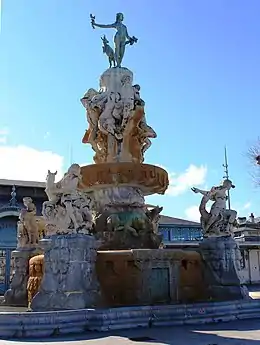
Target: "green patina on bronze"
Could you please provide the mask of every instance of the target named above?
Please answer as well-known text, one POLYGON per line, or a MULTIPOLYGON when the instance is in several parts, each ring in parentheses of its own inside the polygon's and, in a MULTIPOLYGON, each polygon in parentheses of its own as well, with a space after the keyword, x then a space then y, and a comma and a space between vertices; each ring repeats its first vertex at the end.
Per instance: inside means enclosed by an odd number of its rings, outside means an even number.
POLYGON ((114 231, 127 231, 131 232, 133 236, 138 236, 138 232, 145 230, 149 227, 148 223, 148 219, 144 212, 143 213, 135 211, 126 211, 124 212, 120 212, 111 214, 108 218, 108 225, 113 228, 114 231))

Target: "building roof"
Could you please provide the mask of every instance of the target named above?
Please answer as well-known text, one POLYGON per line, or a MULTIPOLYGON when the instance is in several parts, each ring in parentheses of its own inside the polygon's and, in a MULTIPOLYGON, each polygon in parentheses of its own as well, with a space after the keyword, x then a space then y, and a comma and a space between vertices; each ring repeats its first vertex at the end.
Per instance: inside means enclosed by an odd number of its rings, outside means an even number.
POLYGON ((45 182, 30 181, 14 180, 4 179, 0 179, 0 186, 11 186, 16 185, 14 186, 28 187, 45 188, 45 182))
POLYGON ((258 223, 254 223, 248 222, 244 224, 240 224, 238 229, 235 231, 243 231, 248 229, 253 230, 258 230, 260 229, 260 225, 259 221, 258 223))
POLYGON ((168 225, 182 225, 201 226, 200 223, 187 220, 171 217, 163 215, 160 216, 159 224, 168 225))
MULTIPOLYGON (((11 186, 30 187, 41 188, 45 188, 45 182, 32 181, 14 180, 4 179, 0 179, 0 186, 11 186)), ((200 223, 182 219, 178 218, 171 217, 163 215, 160 215, 160 217, 159 224, 166 225, 173 225, 200 226, 200 223)), ((155 207, 152 205, 146 205, 149 207, 155 207)))

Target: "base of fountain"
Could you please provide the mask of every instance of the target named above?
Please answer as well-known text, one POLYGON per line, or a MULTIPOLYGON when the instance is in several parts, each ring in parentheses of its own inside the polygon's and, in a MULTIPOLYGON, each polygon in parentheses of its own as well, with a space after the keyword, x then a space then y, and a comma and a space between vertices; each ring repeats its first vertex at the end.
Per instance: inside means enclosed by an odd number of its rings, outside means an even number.
POLYGON ((152 306, 141 306, 117 308, 99 309, 89 309, 46 312, 0 312, 0 330, 1 338, 9 339, 16 338, 33 338, 59 336, 71 334, 79 334, 88 331, 107 331, 123 329, 146 328, 157 327, 189 325, 197 325, 232 321, 236 320, 260 318, 260 300, 252 300, 250 301, 240 301, 216 302, 193 304, 187 304, 152 306))

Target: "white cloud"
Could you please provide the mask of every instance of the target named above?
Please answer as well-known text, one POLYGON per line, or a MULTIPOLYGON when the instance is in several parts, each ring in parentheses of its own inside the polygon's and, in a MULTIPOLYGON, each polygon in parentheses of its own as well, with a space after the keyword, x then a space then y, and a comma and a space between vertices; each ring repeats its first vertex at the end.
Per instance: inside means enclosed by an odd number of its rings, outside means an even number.
MULTIPOLYGON (((194 205, 189 207, 185 210, 185 214, 188 220, 195 221, 199 222, 200 220, 199 203, 198 205, 194 205)), ((244 216, 244 210, 248 209, 251 207, 251 203, 250 202, 246 202, 242 207, 235 206, 231 208, 237 210, 238 216, 244 216)), ((210 206, 212 205, 207 205, 207 209, 208 213, 210 210, 210 206)))
POLYGON ((94 162, 85 162, 83 163, 79 163, 80 167, 86 166, 89 165, 94 164, 94 162))
POLYGON ((175 173, 169 173, 169 187, 167 191, 166 190, 166 194, 174 196, 177 196, 184 193, 190 188, 194 186, 199 186, 204 184, 207 172, 207 167, 202 165, 200 166, 196 166, 192 164, 186 169, 186 171, 185 172, 178 175, 175 173))
POLYGON ((45 181, 48 169, 52 171, 58 171, 57 180, 62 176, 63 157, 53 152, 49 151, 40 151, 35 149, 31 147, 19 145, 20 146, 10 146, 0 145, 0 159, 1 165, 0 174, 0 178, 5 179, 17 180, 38 181, 45 181))
POLYGON ((7 137, 5 136, 0 136, 0 144, 6 144, 7 140, 7 137))
POLYGON ((243 207, 244 210, 249 209, 251 207, 251 203, 249 202, 247 202, 243 207))
POLYGON ((6 144, 9 133, 9 132, 8 128, 3 128, 1 129, 0 130, 0 144, 6 144))
POLYGON ((193 205, 195 206, 191 206, 185 210, 185 214, 188 220, 198 222, 200 222, 200 217, 199 206, 197 205, 193 205))

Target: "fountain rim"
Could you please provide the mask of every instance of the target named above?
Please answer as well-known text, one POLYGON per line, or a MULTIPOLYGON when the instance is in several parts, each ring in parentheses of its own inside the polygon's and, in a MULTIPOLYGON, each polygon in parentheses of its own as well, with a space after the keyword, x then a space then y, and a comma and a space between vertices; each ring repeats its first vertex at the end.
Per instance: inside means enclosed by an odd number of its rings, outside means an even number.
POLYGON ((84 166, 81 166, 82 182, 78 188, 86 192, 92 192, 100 189, 118 187, 132 187, 140 189, 144 194, 145 197, 156 193, 160 194, 164 194, 168 187, 169 183, 168 174, 166 170, 158 166, 144 163, 122 162, 116 163, 113 162, 109 163, 104 163, 92 164, 84 166))

